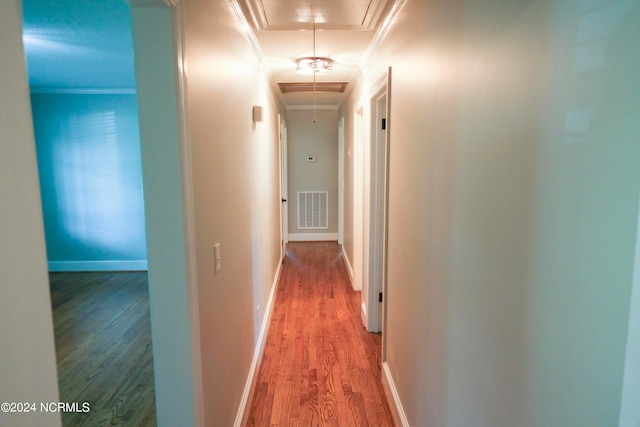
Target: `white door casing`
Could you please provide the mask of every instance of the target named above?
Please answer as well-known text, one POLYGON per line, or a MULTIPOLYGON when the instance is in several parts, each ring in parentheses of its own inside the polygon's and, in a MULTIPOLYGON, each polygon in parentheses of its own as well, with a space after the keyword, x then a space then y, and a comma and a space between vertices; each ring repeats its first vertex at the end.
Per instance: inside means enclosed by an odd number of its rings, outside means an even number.
POLYGON ((288 242, 288 193, 287 158, 287 131, 285 118, 278 114, 278 133, 280 157, 280 178, 281 214, 281 258, 285 256, 286 245, 288 242))
POLYGON ((366 305, 365 326, 369 332, 383 332, 384 314, 384 300, 386 292, 386 263, 387 217, 388 164, 389 109, 388 105, 391 73, 390 68, 373 88, 373 95, 370 99, 370 133, 369 144, 365 144, 364 227, 364 234, 363 271, 364 275, 363 288, 363 298, 366 305))

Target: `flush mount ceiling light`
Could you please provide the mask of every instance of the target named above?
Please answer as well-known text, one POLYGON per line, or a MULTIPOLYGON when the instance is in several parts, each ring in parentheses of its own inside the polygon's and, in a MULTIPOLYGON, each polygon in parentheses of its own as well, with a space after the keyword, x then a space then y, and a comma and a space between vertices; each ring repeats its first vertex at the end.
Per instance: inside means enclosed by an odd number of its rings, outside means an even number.
POLYGON ((322 57, 317 57, 308 57, 300 58, 295 61, 297 66, 296 72, 299 74, 324 73, 332 72, 333 66, 333 62, 330 58, 322 57))

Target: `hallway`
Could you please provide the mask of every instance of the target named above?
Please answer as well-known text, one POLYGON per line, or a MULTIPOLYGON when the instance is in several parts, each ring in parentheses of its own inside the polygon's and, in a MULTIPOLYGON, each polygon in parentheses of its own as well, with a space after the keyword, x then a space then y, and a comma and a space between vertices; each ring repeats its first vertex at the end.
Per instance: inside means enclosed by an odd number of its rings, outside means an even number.
POLYGON ((289 243, 278 287, 263 357, 259 370, 247 426, 322 426, 326 425, 373 426, 394 426, 392 416, 381 382, 381 335, 366 332, 359 316, 360 293, 352 290, 340 252, 340 248, 335 242, 289 243))
MULTIPOLYGON (((366 227, 371 186, 371 134, 380 126, 387 131, 386 287, 382 375, 394 398, 388 404, 405 426, 639 427, 640 413, 640 46, 640 0, 454 1, 400 0, 358 61, 344 61, 351 42, 370 31, 334 30, 323 22, 314 32, 315 12, 300 14, 307 31, 268 29, 243 15, 249 6, 268 3, 296 19, 295 9, 258 0, 95 0, 130 9, 135 76, 140 152, 126 163, 142 165, 157 421, 160 426, 210 427, 246 425, 264 351, 263 381, 256 385, 253 425, 357 424, 348 417, 373 425, 384 394, 363 376, 378 373, 380 361, 354 355, 352 341, 369 342, 358 322, 337 320, 356 306, 336 303, 348 287, 336 244, 322 260, 304 245, 292 245, 283 277, 288 286, 277 293, 283 242, 294 232, 282 218, 284 197, 292 208, 299 192, 329 191, 329 207, 340 207, 327 223, 342 232, 342 253, 356 289, 368 290, 365 250, 370 248, 366 227), (323 155, 317 143, 289 156, 295 114, 315 111, 338 111, 338 157, 323 155), (314 55, 335 60, 335 70, 318 80, 344 90, 333 103, 312 87, 311 94, 282 90, 290 87, 308 91, 315 77, 296 75, 296 60, 314 55), (334 162, 344 181, 325 189, 312 180, 283 194, 290 159, 304 170, 316 170, 323 160, 334 162), (384 125, 372 115, 380 87, 386 80, 389 93, 384 125), (293 305, 267 317, 277 295, 293 305), (332 271, 308 272, 307 257, 319 266, 332 265, 332 271), (262 40, 284 48, 267 55, 262 40), (274 342, 264 345, 271 320, 274 342), (275 358, 293 370, 268 366, 275 358), (340 67, 352 69, 342 82, 340 67), (298 45, 292 35, 308 36, 298 45)), ((0 402, 57 402, 67 397, 59 392, 40 175, 25 48, 31 42, 61 62, 65 51, 83 56, 101 45, 86 37, 87 49, 53 38, 37 24, 29 37, 23 37, 22 0, 0 1, 0 171, 0 343, 0 402)), ((0 414, 0 425, 61 427, 60 413, 0 414)), ((133 207, 115 195, 102 203, 82 202, 83 211, 133 207)), ((88 164, 81 150, 58 152, 69 165, 88 164)), ((61 234, 85 228, 80 216, 62 221, 61 234)), ((111 135, 102 149, 116 143, 117 123, 92 132, 111 135)), ((98 151, 97 166, 128 153, 98 151)), ((60 85, 38 85, 43 95, 59 94, 60 85)), ((100 14, 89 34, 113 22, 100 14)), ((82 85, 71 90, 86 89, 96 95, 104 89, 82 85)), ((133 96, 129 89, 114 83, 110 88, 133 96)), ((330 2, 345 11, 354 2, 330 2)), ((57 28, 75 20, 54 19, 57 28)), ((61 2, 75 11, 79 2, 61 2)), ((335 230, 307 229, 321 235, 335 230)), ((115 39, 100 37, 113 48, 115 39)), ((86 184, 71 172, 69 179, 86 184)), ((55 194, 58 204, 70 201, 55 194)))

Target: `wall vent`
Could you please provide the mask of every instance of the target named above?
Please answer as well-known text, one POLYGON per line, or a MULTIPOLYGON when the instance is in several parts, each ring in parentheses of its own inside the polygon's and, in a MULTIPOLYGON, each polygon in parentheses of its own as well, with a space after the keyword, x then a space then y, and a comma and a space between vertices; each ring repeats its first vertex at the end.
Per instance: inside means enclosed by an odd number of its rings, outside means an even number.
POLYGON ((328 229, 328 191, 297 191, 298 199, 298 229, 328 229))

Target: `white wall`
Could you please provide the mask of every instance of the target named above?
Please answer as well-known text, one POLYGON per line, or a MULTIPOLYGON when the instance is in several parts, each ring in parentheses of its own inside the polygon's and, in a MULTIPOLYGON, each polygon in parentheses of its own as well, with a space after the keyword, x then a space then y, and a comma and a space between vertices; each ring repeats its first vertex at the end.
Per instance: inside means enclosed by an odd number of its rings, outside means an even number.
POLYGON ((197 298, 194 294, 190 269, 189 212, 187 168, 184 162, 185 155, 180 133, 176 68, 176 54, 174 50, 173 10, 165 6, 153 7, 137 7, 139 3, 133 2, 132 17, 138 101, 143 183, 144 187, 149 281, 157 416, 159 426, 197 425, 201 416, 199 355, 197 307, 197 298))
POLYGON ((370 87, 389 64, 392 68, 388 293, 387 361, 410 426, 601 426, 618 424, 626 350, 640 185, 640 126, 636 116, 640 108, 640 55, 637 46, 640 4, 624 0, 606 2, 512 1, 478 0, 457 2, 407 2, 396 23, 365 66, 366 73, 341 111, 349 121, 355 104, 368 101, 370 87))
POLYGON ((280 206, 277 114, 285 114, 261 69, 259 58, 237 22, 229 3, 224 0, 192 0, 180 3, 185 15, 185 41, 190 141, 193 184, 193 208, 195 232, 195 256, 199 310, 205 424, 212 426, 233 425, 241 400, 253 357, 257 330, 262 326, 268 298, 280 258, 280 206), (213 251, 215 243, 221 244, 221 270, 215 274, 213 251), (255 104, 264 108, 263 121, 253 124, 252 108, 255 104))
POLYGON ((314 233, 325 234, 330 233, 336 236, 332 239, 337 241, 338 223, 338 109, 320 109, 316 110, 317 122, 312 122, 313 110, 309 108, 304 109, 288 108, 287 113, 288 135, 288 154, 289 234, 305 234, 314 233), (297 191, 328 191, 329 216, 327 229, 298 229, 298 204, 297 191), (316 162, 309 162, 305 159, 311 154, 316 157, 316 162))
POLYGON ((59 400, 49 285, 47 270, 43 223, 33 130, 22 41, 20 0, 11 0, 0 3, 0 91, 0 322, 0 340, 2 347, 0 354, 0 402, 36 402, 36 413, 0 413, 0 424, 18 427, 40 425, 61 426, 60 415, 40 412, 40 402, 55 402, 59 400))
MULTIPOLYGON (((343 255, 348 262, 352 276, 352 285, 355 290, 363 290, 363 239, 364 207, 363 193, 364 167, 364 130, 363 109, 360 104, 354 105, 348 104, 347 108, 341 109, 339 115, 344 118, 344 142, 343 147, 344 169, 344 219, 343 242, 343 255)), ((351 89, 354 93, 358 93, 359 88, 351 89)))

